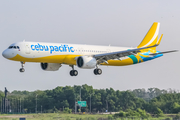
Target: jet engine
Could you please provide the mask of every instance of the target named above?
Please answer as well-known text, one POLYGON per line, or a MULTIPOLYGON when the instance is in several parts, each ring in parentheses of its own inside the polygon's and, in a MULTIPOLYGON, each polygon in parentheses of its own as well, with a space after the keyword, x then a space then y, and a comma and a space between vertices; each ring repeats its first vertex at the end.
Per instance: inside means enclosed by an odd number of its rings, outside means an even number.
POLYGON ((95 68, 95 67, 97 63, 96 59, 92 57, 88 56, 82 56, 78 57, 76 62, 78 67, 80 68, 87 69, 95 68))
POLYGON ((59 70, 59 69, 62 65, 59 63, 41 63, 41 68, 46 71, 55 71, 59 70))

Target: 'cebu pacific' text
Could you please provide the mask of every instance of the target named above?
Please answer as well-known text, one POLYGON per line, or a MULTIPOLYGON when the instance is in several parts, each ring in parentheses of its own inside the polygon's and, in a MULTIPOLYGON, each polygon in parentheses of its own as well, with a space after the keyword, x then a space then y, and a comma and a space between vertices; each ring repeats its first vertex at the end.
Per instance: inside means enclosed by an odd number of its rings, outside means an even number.
POLYGON ((54 46, 41 45, 39 44, 37 45, 31 45, 31 49, 34 51, 50 51, 50 53, 51 55, 53 51, 58 52, 74 52, 74 51, 73 47, 69 47, 68 45, 54 46))

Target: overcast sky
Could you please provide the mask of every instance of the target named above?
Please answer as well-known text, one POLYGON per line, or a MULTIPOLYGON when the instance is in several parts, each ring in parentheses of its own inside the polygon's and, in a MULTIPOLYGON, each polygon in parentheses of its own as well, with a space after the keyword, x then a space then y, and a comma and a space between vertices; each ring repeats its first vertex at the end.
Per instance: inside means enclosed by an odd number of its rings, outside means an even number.
MULTIPOLYGON (((0 52, 2 53, 10 44, 24 40, 28 41, 45 42, 53 42, 83 44, 87 44, 106 45, 128 47, 137 47, 153 23, 154 22, 161 22, 160 34, 164 34, 160 46, 158 46, 157 50, 162 51, 172 50, 180 48, 180 1, 178 0, 130 0, 52 0, 0 0, 0 52)), ((70 67, 64 64, 57 72, 43 71, 40 67, 40 63, 26 63, 25 68, 25 73, 20 73, 18 69, 22 66, 19 62, 11 61, 4 58, 0 54, 0 90, 4 90, 5 86, 9 91, 18 90, 26 90, 30 91, 39 90, 53 89, 58 86, 68 86, 88 84, 97 89, 109 88, 111 87, 116 90, 127 90, 131 89, 156 87, 162 89, 166 89, 171 88, 180 90, 180 53, 166 54, 162 57, 154 60, 139 64, 121 67, 100 67, 103 71, 102 76, 95 76, 93 73, 93 69, 88 70, 75 67, 79 72, 78 77, 72 77, 69 75, 70 67)))

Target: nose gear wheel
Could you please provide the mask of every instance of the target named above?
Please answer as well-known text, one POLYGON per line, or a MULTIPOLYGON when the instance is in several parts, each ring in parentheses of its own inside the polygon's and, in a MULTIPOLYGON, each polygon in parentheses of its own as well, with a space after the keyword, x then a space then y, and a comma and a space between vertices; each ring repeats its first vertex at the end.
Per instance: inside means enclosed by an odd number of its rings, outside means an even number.
POLYGON ((21 62, 21 65, 22 69, 21 67, 19 71, 22 72, 20 73, 25 72, 24 66, 25 64, 25 62, 21 62))

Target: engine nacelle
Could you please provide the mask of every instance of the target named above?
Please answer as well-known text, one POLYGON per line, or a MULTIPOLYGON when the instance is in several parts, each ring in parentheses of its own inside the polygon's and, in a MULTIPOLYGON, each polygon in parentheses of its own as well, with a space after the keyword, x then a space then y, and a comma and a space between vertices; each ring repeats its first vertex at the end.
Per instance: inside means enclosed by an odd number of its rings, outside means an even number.
POLYGON ((59 69, 62 65, 59 63, 41 63, 41 68, 46 71, 55 71, 59 70, 59 69))
POLYGON ((96 59, 92 57, 86 56, 82 56, 78 57, 76 62, 78 67, 81 68, 88 69, 95 68, 95 67, 97 63, 96 59))

